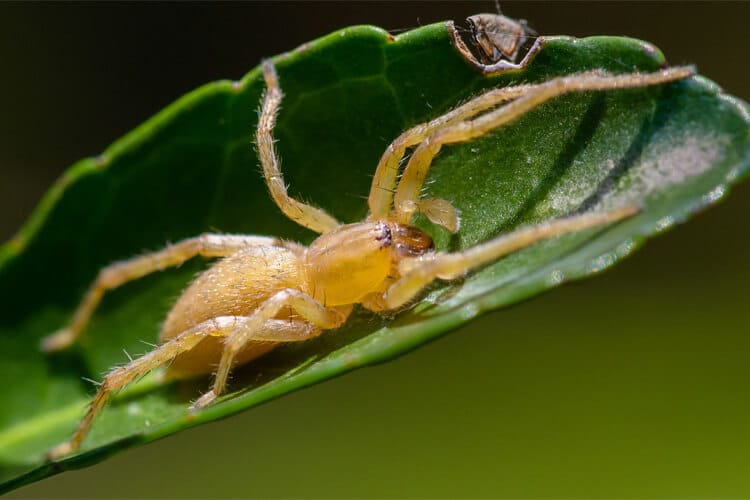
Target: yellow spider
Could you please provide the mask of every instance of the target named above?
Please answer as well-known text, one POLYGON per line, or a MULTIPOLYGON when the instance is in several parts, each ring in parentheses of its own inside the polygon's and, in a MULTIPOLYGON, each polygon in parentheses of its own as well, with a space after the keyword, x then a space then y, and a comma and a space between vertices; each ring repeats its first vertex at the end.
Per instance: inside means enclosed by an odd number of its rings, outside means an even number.
POLYGON ((454 207, 446 200, 418 198, 430 166, 441 146, 475 139, 522 116, 536 106, 565 93, 643 87, 682 79, 695 74, 692 67, 676 67, 657 72, 616 75, 593 71, 556 78, 543 83, 493 89, 432 120, 407 130, 386 149, 377 166, 369 196, 369 214, 364 221, 343 225, 324 211, 288 196, 271 136, 282 97, 275 68, 268 60, 262 66, 267 87, 255 137, 265 180, 273 200, 287 217, 321 235, 307 247, 273 237, 238 235, 206 234, 171 245, 161 251, 118 262, 101 270, 67 327, 44 339, 42 347, 47 353, 67 347, 79 337, 105 292, 163 268, 176 266, 197 255, 223 258, 199 276, 183 293, 169 312, 160 335, 161 344, 145 355, 107 373, 88 410, 71 439, 48 452, 51 460, 77 450, 112 392, 165 363, 170 377, 185 377, 216 372, 212 388, 191 405, 191 412, 207 406, 224 392, 231 369, 258 357, 282 343, 303 341, 344 324, 356 303, 374 312, 394 311, 404 307, 435 279, 451 280, 543 239, 608 224, 633 215, 640 209, 631 205, 601 213, 588 213, 525 227, 456 253, 435 252, 431 237, 409 223, 416 212, 456 233, 460 219, 454 207), (399 164, 408 148, 416 147, 398 180, 399 164))

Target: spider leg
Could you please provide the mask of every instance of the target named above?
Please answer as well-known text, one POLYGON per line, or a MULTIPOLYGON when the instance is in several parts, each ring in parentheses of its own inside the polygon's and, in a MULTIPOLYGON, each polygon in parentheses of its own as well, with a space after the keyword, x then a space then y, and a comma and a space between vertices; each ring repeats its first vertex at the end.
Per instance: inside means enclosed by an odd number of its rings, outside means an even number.
POLYGON ((450 280, 460 277, 471 270, 499 259, 504 256, 549 238, 613 223, 637 214, 640 209, 636 206, 628 206, 603 213, 591 213, 564 218, 524 227, 456 253, 436 253, 401 261, 399 268, 401 277, 391 285, 384 295, 384 301, 389 309, 396 309, 411 300, 426 286, 436 279, 450 280))
POLYGON ((203 395, 193 404, 192 409, 200 409, 212 403, 225 389, 229 373, 232 367, 235 356, 245 347, 248 342, 262 341, 275 342, 285 342, 302 341, 318 335, 322 329, 333 329, 344 323, 351 309, 328 308, 307 294, 296 289, 286 289, 275 294, 258 307, 246 322, 238 325, 227 337, 212 389, 203 395), (261 329, 265 323, 273 318, 285 307, 289 307, 304 320, 315 327, 307 332, 302 332, 291 335, 271 329, 261 329))
POLYGON ((189 351, 207 336, 218 336, 225 335, 241 318, 226 316, 216 318, 200 323, 167 342, 157 347, 152 351, 132 361, 125 365, 114 369, 106 375, 86 413, 70 440, 55 447, 47 455, 48 460, 53 460, 77 450, 88 433, 95 418, 101 411, 112 393, 159 366, 168 362, 182 353, 189 351))
POLYGON ((158 251, 115 263, 101 269, 97 277, 88 290, 75 312, 68 326, 42 339, 41 349, 46 352, 58 351, 72 344, 80 335, 106 291, 116 288, 128 282, 166 268, 179 265, 193 257, 199 255, 206 257, 221 257, 230 255, 248 246, 284 246, 291 245, 279 239, 270 237, 212 234, 205 234, 184 240, 158 251))
POLYGON ((471 120, 453 122, 435 131, 416 148, 403 172, 394 197, 394 221, 403 224, 408 224, 413 214, 420 209, 419 193, 433 160, 443 145, 469 141, 479 137, 518 118, 538 106, 556 97, 574 92, 612 90, 642 87, 665 83, 686 78, 693 75, 696 70, 692 67, 675 67, 652 73, 634 73, 618 75, 607 74, 600 71, 593 71, 556 78, 535 86, 514 101, 471 120))
POLYGON ((403 133, 388 146, 379 161, 372 182, 368 200, 370 212, 369 220, 379 220, 386 219, 390 213, 394 190, 399 169, 399 162, 403 157, 407 148, 418 144, 439 130, 468 119, 496 105, 519 97, 535 87, 534 85, 521 85, 511 87, 492 89, 474 98, 460 106, 430 121, 416 125, 403 133))
POLYGON ((283 95, 280 88, 275 67, 270 60, 265 60, 262 66, 265 82, 267 87, 261 110, 256 136, 257 149, 265 180, 273 200, 285 215, 292 220, 305 227, 319 233, 324 233, 332 230, 341 225, 338 221, 322 209, 303 203, 289 196, 280 168, 280 163, 275 150, 272 132, 275 125, 278 112, 283 95))
MULTIPOLYGON (((169 362, 179 355, 192 349, 207 336, 225 336, 249 320, 250 317, 222 316, 200 323, 141 357, 130 361, 127 365, 114 369, 104 379, 87 412, 70 440, 56 447, 47 454, 48 459, 53 460, 75 451, 86 437, 95 418, 99 414, 109 398, 110 394, 150 371, 169 362)), ((270 336, 272 331, 275 338, 291 341, 316 335, 319 329, 310 323, 294 320, 268 320, 261 328, 259 336, 270 336)))

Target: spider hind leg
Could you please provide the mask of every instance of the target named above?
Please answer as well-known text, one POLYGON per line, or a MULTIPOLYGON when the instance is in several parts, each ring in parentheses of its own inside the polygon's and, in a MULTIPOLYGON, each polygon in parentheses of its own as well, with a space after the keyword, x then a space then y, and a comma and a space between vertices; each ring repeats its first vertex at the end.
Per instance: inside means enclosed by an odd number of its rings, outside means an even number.
POLYGON ((249 246, 286 246, 280 239, 272 237, 217 234, 207 233, 196 237, 186 239, 158 251, 138 256, 112 264, 100 270, 67 326, 42 339, 41 350, 45 352, 53 352, 61 350, 71 345, 79 338, 106 292, 112 290, 129 282, 169 267, 177 266, 198 255, 209 258, 225 257, 249 246))

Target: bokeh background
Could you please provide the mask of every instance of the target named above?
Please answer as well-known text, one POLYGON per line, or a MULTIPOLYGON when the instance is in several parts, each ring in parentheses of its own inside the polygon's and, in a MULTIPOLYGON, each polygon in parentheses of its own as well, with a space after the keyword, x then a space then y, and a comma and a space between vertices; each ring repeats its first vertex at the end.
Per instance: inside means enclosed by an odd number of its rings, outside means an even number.
MULTIPOLYGON (((750 268, 749 251, 750 182, 736 187, 725 202, 653 241, 614 269, 591 280, 557 289, 520 305, 490 314, 393 362, 360 371, 284 397, 223 421, 209 424, 121 454, 91 468, 56 476, 12 493, 12 497, 719 497, 750 497, 750 268)), ((260 60, 349 24, 376 24, 397 33, 416 26, 496 9, 491 2, 146 4, 0 3, 0 241, 10 238, 64 167, 93 154, 187 91, 211 80, 240 77, 260 60)), ((656 43, 673 64, 692 63, 734 95, 750 100, 747 29, 750 3, 560 2, 501 2, 504 14, 525 19, 542 34, 629 35, 656 43)))

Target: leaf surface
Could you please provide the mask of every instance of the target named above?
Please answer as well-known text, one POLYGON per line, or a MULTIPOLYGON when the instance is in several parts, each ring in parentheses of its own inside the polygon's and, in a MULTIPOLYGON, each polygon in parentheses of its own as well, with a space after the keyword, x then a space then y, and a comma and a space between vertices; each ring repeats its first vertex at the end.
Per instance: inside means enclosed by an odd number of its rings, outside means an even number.
MULTIPOLYGON (((459 326, 482 312, 520 301, 549 288, 599 272, 636 249, 646 239, 723 197, 729 185, 744 176, 749 166, 748 108, 702 77, 654 88, 565 96, 536 109, 509 126, 475 142, 444 148, 431 170, 426 196, 449 199, 462 213, 462 230, 453 238, 422 220, 417 221, 434 235, 439 248, 458 250, 520 226, 587 209, 599 209, 639 202, 645 211, 623 223, 548 241, 526 249, 455 282, 434 285, 414 307, 389 319, 358 310, 344 328, 301 344, 283 346, 239 372, 234 378, 231 393, 217 404, 190 418, 186 406, 207 387, 207 379, 163 385, 148 377, 119 394, 97 420, 79 455, 53 464, 44 464, 44 452, 70 436, 95 388, 81 377, 99 380, 107 369, 147 350, 158 337, 159 326, 177 295, 206 264, 197 260, 124 286, 106 296, 78 347, 49 357, 37 351, 40 338, 64 325, 89 283, 104 264, 207 231, 275 235, 307 243, 315 236, 284 218, 266 193, 251 142, 263 85, 258 67, 238 82, 218 81, 191 92, 95 157, 75 163, 50 191, 18 236, 0 248, 0 379, 5 380, 0 407, 0 488, 9 489, 60 471, 92 464, 115 451, 234 413, 280 395, 360 367, 392 358, 459 326)), ((646 43, 626 38, 551 38, 527 68, 491 77, 480 76, 451 46, 445 24, 435 24, 393 37, 376 27, 347 28, 275 58, 285 96, 275 135, 291 194, 312 201, 347 223, 364 218, 370 177, 382 151, 404 128, 437 116, 486 88, 532 82, 600 67, 613 72, 654 71, 666 64, 659 51, 646 43)))

